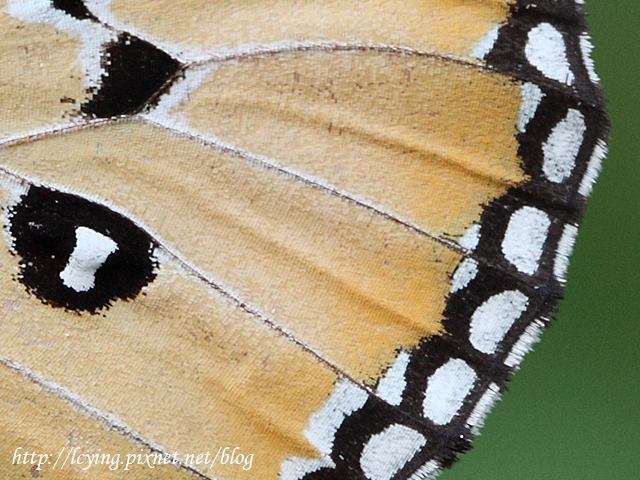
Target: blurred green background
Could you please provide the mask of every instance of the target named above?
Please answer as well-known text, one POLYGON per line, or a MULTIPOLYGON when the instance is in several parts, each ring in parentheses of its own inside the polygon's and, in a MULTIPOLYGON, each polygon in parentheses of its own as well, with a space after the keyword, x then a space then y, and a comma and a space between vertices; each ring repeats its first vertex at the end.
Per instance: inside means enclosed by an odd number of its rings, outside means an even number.
POLYGON ((612 125, 609 155, 590 201, 571 262, 566 293, 552 327, 543 334, 542 341, 525 360, 521 370, 509 384, 509 390, 494 408, 474 446, 451 470, 444 473, 438 480, 640 480, 640 2, 636 0, 587 0, 585 7, 589 15, 596 68, 607 94, 612 125))

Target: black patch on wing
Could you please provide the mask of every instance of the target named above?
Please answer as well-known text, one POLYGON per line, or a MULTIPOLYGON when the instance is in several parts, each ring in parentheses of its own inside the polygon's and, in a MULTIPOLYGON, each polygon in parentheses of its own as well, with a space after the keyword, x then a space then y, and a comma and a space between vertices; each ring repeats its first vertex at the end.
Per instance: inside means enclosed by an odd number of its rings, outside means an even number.
POLYGON ((92 99, 82 105, 81 112, 99 118, 106 118, 136 113, 143 108, 158 95, 161 90, 183 66, 176 60, 163 51, 145 41, 126 33, 121 33, 115 41, 109 43, 104 47, 101 64, 106 73, 102 75, 100 87, 94 91, 92 99))
POLYGON ((137 296, 142 288, 154 280, 156 263, 151 253, 155 246, 150 236, 128 219, 106 207, 74 195, 39 187, 32 186, 9 211, 9 231, 13 239, 13 248, 21 258, 19 280, 33 294, 46 304, 71 310, 92 312, 107 307, 116 299, 128 300, 137 296), (59 274, 65 269, 76 244, 76 229, 80 227, 86 227, 111 239, 118 247, 95 272, 95 282, 93 287, 86 291, 79 292, 65 285, 59 274))
POLYGON ((393 480, 408 480, 424 465, 431 463, 437 469, 446 468, 454 462, 458 454, 469 449, 478 420, 472 414, 485 394, 504 390, 517 365, 506 361, 515 345, 528 332, 545 327, 555 312, 564 288, 563 281, 553 271, 565 225, 579 226, 587 200, 578 192, 596 145, 603 142, 608 133, 604 96, 599 86, 590 79, 582 55, 579 37, 587 32, 583 9, 572 0, 540 1, 518 0, 511 5, 511 17, 499 30, 494 47, 484 58, 488 67, 520 81, 534 83, 545 94, 525 130, 517 134, 518 153, 528 180, 510 188, 504 195, 485 206, 480 221, 479 243, 467 257, 477 262, 477 273, 474 278, 447 298, 443 321, 444 333, 422 340, 419 345, 408 351, 409 361, 403 377, 406 383, 400 404, 395 408, 371 396, 361 409, 348 415, 336 431, 331 456, 335 468, 324 467, 300 477, 304 480, 366 479, 360 465, 363 448, 375 434, 396 423, 412 428, 425 436, 428 443, 392 476, 393 480), (461 359, 476 373, 477 379, 453 418, 447 424, 436 424, 424 415, 423 404, 430 377, 451 359, 461 359), (546 213, 550 222, 536 271, 530 274, 518 270, 503 254, 502 243, 512 215, 525 206, 546 213), (470 328, 473 314, 494 296, 506 291, 516 291, 527 297, 527 306, 514 321, 493 351, 486 353, 474 347, 470 339, 470 328), (585 133, 573 168, 568 176, 560 182, 551 182, 543 173, 543 146, 553 130, 566 116, 570 108, 577 111, 584 117, 585 133), (525 50, 529 31, 541 23, 549 23, 563 35, 569 66, 575 80, 569 85, 546 77, 527 60, 525 50))
POLYGON ((580 101, 602 108, 604 104, 603 92, 589 79, 582 55, 579 40, 580 35, 589 30, 582 9, 577 7, 572 0, 565 0, 533 2, 529 0, 518 0, 510 6, 511 14, 507 24, 499 30, 498 38, 492 50, 484 58, 488 64, 498 71, 512 75, 517 78, 532 81, 540 86, 548 86, 564 92, 567 96, 577 97, 580 101), (529 31, 542 23, 548 23, 562 34, 566 47, 567 58, 575 80, 571 86, 548 78, 528 62, 525 52, 529 31))
POLYGON ((93 21, 97 21, 97 19, 87 8, 82 0, 52 0, 53 7, 64 12, 73 17, 79 20, 84 20, 88 19, 93 21))

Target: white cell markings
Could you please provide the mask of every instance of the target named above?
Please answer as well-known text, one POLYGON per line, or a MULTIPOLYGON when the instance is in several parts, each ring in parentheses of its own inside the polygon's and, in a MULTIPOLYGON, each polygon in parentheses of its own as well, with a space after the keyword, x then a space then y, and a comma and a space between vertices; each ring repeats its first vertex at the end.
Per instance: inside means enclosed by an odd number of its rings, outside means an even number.
POLYGON ((544 158, 543 167, 543 171, 545 175, 551 182, 560 183, 569 178, 576 164, 576 159, 583 141, 586 126, 583 114, 576 109, 569 109, 565 118, 556 125, 542 147, 544 158))
POLYGON ((405 425, 393 424, 380 433, 372 436, 363 448, 360 460, 360 464, 364 473, 369 480, 391 480, 396 473, 427 443, 426 437, 405 425))
POLYGON ((499 30, 498 26, 490 30, 485 36, 476 46, 470 55, 475 58, 482 59, 492 50, 498 38, 499 30))
POLYGON ((454 293, 466 287, 476 276, 478 272, 478 262, 470 258, 466 258, 457 268, 452 277, 452 284, 450 293, 454 293))
POLYGON ((549 78, 570 85, 573 83, 574 79, 567 56, 566 45, 562 33, 556 29, 553 25, 545 22, 538 25, 530 30, 528 34, 528 41, 525 47, 525 55, 530 64, 540 71, 544 75, 549 78))
POLYGON ((367 392, 347 380, 337 382, 333 392, 321 409, 310 416, 308 429, 304 432, 309 441, 323 454, 330 455, 331 453, 336 432, 346 417, 363 406, 366 402, 368 397, 367 392))
POLYGON ((476 372, 463 360, 455 358, 449 361, 437 369, 429 379, 423 403, 423 412, 425 417, 440 425, 446 425, 454 418, 461 408, 465 399, 473 387, 477 378, 476 372))
POLYGON ((110 238, 87 227, 78 227, 75 232, 76 238, 76 244, 69 258, 67 265, 59 275, 62 280, 64 285, 78 292, 85 292, 91 289, 95 286, 95 275, 98 269, 102 266, 109 256, 118 249, 118 245, 110 238))
POLYGON ((280 469, 280 480, 300 480, 307 474, 323 467, 336 467, 330 456, 334 445, 335 435, 346 417, 363 407, 368 398, 368 394, 361 388, 347 380, 342 379, 337 382, 332 393, 323 406, 309 417, 309 425, 304 434, 312 445, 317 448, 322 458, 289 457, 282 462, 280 469))
POLYGON ((523 133, 526 131, 526 127, 529 122, 534 116, 541 101, 544 95, 541 89, 535 84, 530 82, 522 83, 521 90, 521 105, 519 110, 518 123, 517 127, 519 131, 523 133))
POLYGON ((464 235, 459 238, 458 243, 464 248, 472 252, 477 246, 480 240, 480 232, 481 228, 480 224, 475 223, 470 227, 468 229, 464 235))
POLYGON ((551 221, 547 213, 531 206, 524 206, 512 214, 502 242, 502 251, 505 258, 515 266, 521 272, 532 276, 537 271, 543 251, 551 221))
POLYGON ((469 339, 474 348, 486 354, 494 354, 498 346, 510 328, 526 309, 529 303, 529 298, 518 290, 507 290, 491 297, 476 309, 471 318, 469 339))
POLYGON ((402 396, 406 387, 406 382, 405 375, 407 367, 409 363, 410 357, 407 352, 402 351, 398 355, 395 361, 380 381, 377 388, 376 393, 381 399, 394 406, 400 405, 402 401, 402 396))

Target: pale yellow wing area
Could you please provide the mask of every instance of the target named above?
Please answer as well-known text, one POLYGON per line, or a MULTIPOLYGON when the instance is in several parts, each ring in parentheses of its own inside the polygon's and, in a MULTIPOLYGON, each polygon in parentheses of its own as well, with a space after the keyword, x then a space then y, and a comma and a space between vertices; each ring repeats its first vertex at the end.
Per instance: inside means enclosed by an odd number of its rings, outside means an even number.
POLYGON ((127 459, 126 455, 155 455, 152 450, 137 447, 116 431, 110 431, 97 421, 80 412, 54 394, 48 392, 4 365, 0 365, 0 411, 3 427, 3 440, 0 446, 0 461, 3 466, 3 478, 36 478, 44 480, 79 480, 97 478, 108 480, 121 478, 125 468, 129 478, 140 479, 188 480, 194 478, 192 473, 171 464, 172 456, 166 464, 164 455, 160 464, 137 464, 137 456, 127 459), (91 464, 86 455, 91 455, 91 464))
POLYGON ((438 333, 450 277, 461 255, 434 240, 342 198, 196 142, 191 139, 151 125, 127 122, 39 138, 34 142, 10 146, 0 153, 0 163, 24 175, 110 201, 152 228, 163 242, 202 270, 213 283, 237 294, 352 377, 368 382, 374 381, 393 359, 397 348, 411 348, 422 338, 438 333))
MULTIPOLYGON (((317 453, 303 435, 309 415, 320 408, 332 389, 337 377, 328 367, 213 289, 188 276, 167 257, 161 255, 157 278, 132 302, 118 302, 100 315, 80 314, 52 308, 27 292, 6 273, 17 271, 18 259, 10 254, 6 244, 0 251, 0 265, 4 274, 0 289, 3 334, 0 339, 0 351, 3 358, 20 366, 21 373, 2 373, 10 378, 6 401, 0 403, 4 425, 15 425, 19 436, 0 446, 2 458, 12 454, 16 446, 46 453, 64 446, 80 446, 83 454, 97 453, 97 449, 123 457, 140 452, 135 440, 139 438, 168 454, 215 454, 220 447, 238 447, 244 455, 255 454, 251 469, 218 462, 210 469, 201 464, 192 467, 212 477, 246 479, 255 478, 276 478, 282 461, 292 455, 315 457, 317 453), (36 375, 71 407, 40 392, 44 406, 38 416, 51 417, 50 409, 60 408, 62 417, 37 426, 31 417, 21 418, 37 406, 29 401, 39 389, 22 397, 31 374, 36 375), (89 416, 92 411, 109 418, 102 424, 97 420, 84 419, 77 425, 67 417, 89 416), (124 436, 128 446, 107 431, 121 425, 134 432, 124 436)), ((139 478, 146 478, 148 471, 142 469, 139 478)))
POLYGON ((267 160, 304 176, 311 182, 328 185, 347 196, 364 202, 435 235, 461 236, 472 221, 478 221, 482 205, 488 203, 524 178, 517 155, 516 129, 520 100, 520 85, 500 75, 446 60, 424 56, 401 56, 380 52, 285 54, 221 64, 202 79, 203 72, 196 70, 184 83, 191 88, 183 101, 169 110, 169 116, 190 131, 209 136, 243 151, 264 156, 267 160))
POLYGON ((507 16, 509 2, 504 0, 333 0, 320 2, 312 0, 278 0, 233 2, 200 0, 196 1, 148 0, 112 0, 110 10, 118 24, 160 42, 174 44, 176 49, 189 48, 223 53, 235 50, 249 50, 267 46, 322 43, 376 44, 405 47, 442 54, 468 57, 488 31, 498 26, 507 16))
MULTIPOLYGON (((515 138, 520 100, 520 83, 480 68, 471 54, 488 32, 502 24, 507 14, 507 1, 301 1, 235 2, 114 0, 90 5, 104 24, 96 27, 96 46, 125 29, 179 58, 184 65, 157 105, 128 119, 95 121, 79 114, 79 105, 92 96, 87 78, 100 79, 99 65, 86 60, 92 37, 50 24, 21 23, 2 3, 3 61, 0 70, 0 125, 2 183, 42 184, 103 203, 141 225, 160 246, 157 276, 133 301, 118 301, 95 316, 46 306, 17 281, 19 267, 6 234, 0 249, 1 374, 6 380, 0 410, 13 440, 0 445, 0 459, 8 464, 18 446, 55 451, 71 446, 123 455, 144 450, 201 454, 229 446, 255 456, 250 470, 218 463, 211 469, 194 467, 212 479, 277 479, 284 460, 294 457, 317 459, 320 454, 305 435, 310 417, 324 406, 340 377, 373 387, 398 354, 443 331, 441 323, 452 276, 464 254, 445 239, 461 235, 479 218, 483 207, 523 179, 515 138)), ((134 478, 182 478, 189 475, 184 466, 164 466, 161 474, 145 466, 129 474, 134 478)), ((77 469, 61 473, 47 470, 49 478, 86 478, 97 471, 77 469)), ((5 213, 16 197, 6 188, 2 198, 5 213)), ((100 478, 112 475, 103 467, 100 478)))
POLYGON ((0 2, 0 30, 2 34, 2 62, 0 62, 0 96, 0 140, 24 135, 32 131, 58 128, 77 120, 78 104, 89 99, 90 95, 87 91, 88 85, 83 81, 84 73, 78 58, 82 48, 79 38, 60 33, 52 24, 25 24, 7 14, 5 2, 0 2))

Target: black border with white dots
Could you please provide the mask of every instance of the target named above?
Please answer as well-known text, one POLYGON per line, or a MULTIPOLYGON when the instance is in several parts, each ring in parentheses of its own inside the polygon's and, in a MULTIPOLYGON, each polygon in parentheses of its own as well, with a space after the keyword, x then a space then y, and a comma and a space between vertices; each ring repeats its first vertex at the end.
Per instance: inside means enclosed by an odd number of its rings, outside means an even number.
POLYGON ((559 251, 566 225, 578 226, 585 208, 586 197, 578 193, 586 175, 598 174, 588 169, 594 151, 600 146, 603 154, 609 126, 605 110, 604 94, 598 85, 590 80, 578 37, 588 33, 582 6, 571 0, 529 2, 521 0, 512 5, 509 21, 500 28, 492 49, 484 58, 488 66, 517 80, 536 84, 543 96, 525 131, 518 134, 519 156, 528 179, 485 207, 480 221, 479 240, 470 257, 476 261, 477 275, 464 287, 449 296, 445 310, 444 334, 424 340, 410 352, 410 360, 404 376, 406 383, 401 404, 397 409, 372 396, 361 409, 347 417, 336 433, 332 460, 337 467, 319 469, 304 476, 302 480, 368 479, 359 464, 364 445, 375 435, 382 434, 390 425, 399 424, 414 429, 430 440, 390 480, 432 478, 455 461, 458 454, 468 449, 476 428, 480 426, 484 417, 540 331, 555 313, 564 288, 564 278, 559 278, 553 270, 558 255, 569 255, 569 251, 559 251), (445 425, 438 425, 423 416, 421 410, 429 378, 451 359, 462 359, 478 376, 454 418, 445 425), (527 307, 509 329, 493 354, 480 353, 469 341, 471 317, 482 304, 495 295, 514 290, 524 293, 529 300, 527 307), (548 215, 549 226, 536 271, 531 276, 521 272, 503 255, 502 244, 512 214, 526 205, 548 215), (542 169, 543 145, 556 125, 566 117, 570 108, 583 114, 586 129, 572 172, 564 181, 557 183, 545 179, 542 169), (527 61, 525 50, 528 32, 542 22, 551 24, 563 35, 569 64, 575 80, 569 85, 547 78, 527 61), (473 412, 487 393, 489 399, 479 412, 473 412), (519 340, 523 340, 522 351, 511 352, 519 340))
MULTIPOLYGON (((537 333, 554 313, 563 290, 564 280, 555 270, 559 255, 568 256, 571 241, 565 239, 568 225, 578 227, 587 199, 579 193, 585 176, 595 174, 590 165, 594 151, 603 146, 608 130, 603 93, 590 77, 581 48, 580 37, 586 35, 587 27, 582 6, 573 0, 518 1, 512 5, 508 22, 499 28, 493 48, 483 57, 487 66, 518 81, 534 84, 543 95, 525 130, 518 133, 519 156, 528 179, 485 207, 481 217, 477 244, 467 252, 466 258, 475 262, 476 273, 448 297, 443 324, 446 333, 424 340, 408 353, 410 357, 404 373, 405 386, 400 404, 394 406, 371 394, 362 407, 347 415, 336 429, 330 458, 335 467, 322 467, 300 476, 300 480, 368 480, 360 463, 363 451, 372 438, 394 425, 406 426, 429 440, 389 480, 417 479, 435 476, 439 470, 452 464, 458 454, 469 448, 475 430, 490 407, 492 399, 501 391, 537 333), (432 375, 453 359, 459 359, 476 373, 475 380, 451 420, 439 425, 423 415, 425 393, 432 375), (473 314, 488 300, 507 291, 516 291, 527 297, 527 304, 492 353, 480 352, 469 339, 473 314), (513 215, 525 207, 546 214, 548 225, 535 272, 524 272, 503 254, 503 242, 513 215), (586 131, 569 176, 561 182, 550 182, 542 172, 544 143, 570 110, 578 111, 584 120, 586 131), (569 66, 575 80, 569 84, 548 78, 528 62, 525 52, 528 32, 542 23, 548 23, 563 36, 569 66), (525 339, 523 346, 513 347, 525 339)), ((153 108, 154 103, 185 68, 180 62, 144 40, 120 31, 116 39, 104 47, 102 67, 105 72, 90 101, 80 106, 81 113, 93 119, 130 115, 153 108)), ((99 22, 79 0, 53 0, 52 5, 80 21, 99 22)))

